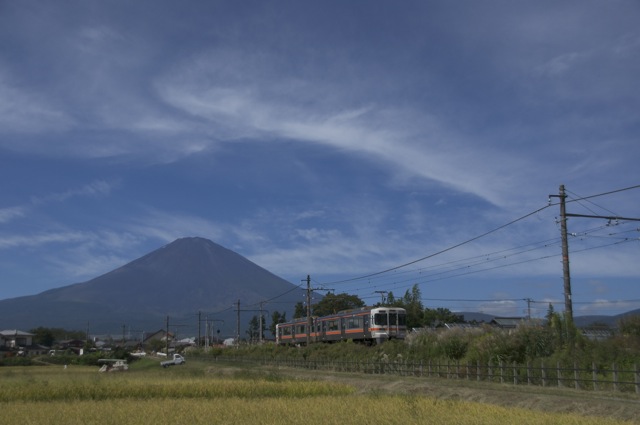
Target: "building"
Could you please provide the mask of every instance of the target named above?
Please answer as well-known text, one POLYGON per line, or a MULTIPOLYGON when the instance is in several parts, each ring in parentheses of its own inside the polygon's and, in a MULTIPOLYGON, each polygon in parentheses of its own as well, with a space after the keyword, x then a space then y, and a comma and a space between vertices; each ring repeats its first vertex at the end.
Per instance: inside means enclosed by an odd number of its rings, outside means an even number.
POLYGON ((8 349, 18 349, 21 347, 27 347, 33 345, 33 340, 34 334, 33 334, 15 329, 13 330, 8 330, 0 331, 0 347, 8 349))

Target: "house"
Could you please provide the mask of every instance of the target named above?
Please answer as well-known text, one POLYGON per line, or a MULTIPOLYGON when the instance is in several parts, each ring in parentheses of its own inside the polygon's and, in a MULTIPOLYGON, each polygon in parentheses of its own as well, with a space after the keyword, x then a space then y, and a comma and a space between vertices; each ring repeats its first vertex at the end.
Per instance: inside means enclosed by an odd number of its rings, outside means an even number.
POLYGON ((150 332, 143 342, 143 346, 155 351, 159 351, 164 350, 167 348, 171 351, 176 348, 174 344, 173 345, 174 334, 170 332, 168 333, 162 329, 156 332, 151 333, 150 332))
POLYGON ((76 354, 80 355, 84 354, 84 348, 86 343, 84 340, 74 339, 59 341, 58 344, 59 349, 64 350, 70 351, 76 354))
POLYGON ((3 347, 11 349, 17 349, 21 347, 33 346, 33 340, 34 334, 33 334, 15 329, 13 330, 8 330, 0 331, 0 347, 3 347))
POLYGON ((47 354, 49 347, 33 344, 33 340, 34 334, 14 329, 15 330, 8 330, 0 331, 0 351, 9 352, 22 356, 29 355, 38 355, 47 354))
POLYGON ((514 329, 523 324, 527 323, 527 319, 520 317, 496 317, 489 323, 492 325, 502 329, 514 329))

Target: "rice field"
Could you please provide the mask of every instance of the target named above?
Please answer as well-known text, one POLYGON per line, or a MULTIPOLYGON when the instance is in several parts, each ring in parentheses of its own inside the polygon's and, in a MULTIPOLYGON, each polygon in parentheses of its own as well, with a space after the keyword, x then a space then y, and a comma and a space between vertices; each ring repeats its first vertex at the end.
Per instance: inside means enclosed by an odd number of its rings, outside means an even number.
POLYGON ((361 393, 351 386, 332 382, 286 379, 270 376, 253 376, 245 374, 225 377, 215 373, 208 373, 202 366, 192 365, 161 370, 154 365, 119 373, 99 374, 97 368, 83 367, 32 367, 0 368, 0 409, 3 424, 141 424, 187 424, 360 424, 365 423, 388 424, 549 424, 624 424, 629 422, 570 414, 545 413, 525 409, 507 408, 467 401, 445 400, 415 395, 391 395, 375 393, 361 393))

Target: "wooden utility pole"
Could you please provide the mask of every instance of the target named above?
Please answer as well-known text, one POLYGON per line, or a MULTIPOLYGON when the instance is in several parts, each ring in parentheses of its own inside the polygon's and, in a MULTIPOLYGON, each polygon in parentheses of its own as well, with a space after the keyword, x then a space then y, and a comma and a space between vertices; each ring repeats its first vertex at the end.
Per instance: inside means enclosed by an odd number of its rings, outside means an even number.
POLYGON ((560 185, 559 190, 559 195, 550 195, 550 197, 558 197, 560 200, 560 220, 561 232, 562 254, 563 275, 564 287, 565 311, 565 316, 567 321, 573 323, 573 315, 571 289, 569 258, 567 223, 566 204, 566 194, 564 185, 560 185))
POLYGON ((568 235, 567 228, 566 201, 565 189, 564 185, 560 185, 559 189, 561 230, 562 250, 563 277, 564 285, 565 309, 566 318, 573 324, 573 315, 572 302, 571 285, 569 261, 568 235))
POLYGON ((166 347, 166 352, 168 358, 169 352, 169 317, 167 314, 166 321, 166 333, 165 337, 166 347))
POLYGON ((307 280, 306 278, 307 286, 306 300, 307 306, 307 315, 306 338, 306 343, 308 347, 311 340, 311 328, 312 324, 311 311, 311 288, 310 284, 311 282, 310 275, 307 275, 307 280))
POLYGON ((236 342, 237 346, 239 346, 240 338, 240 299, 238 299, 237 304, 237 329, 236 336, 237 334, 236 342))
POLYGON ((265 303, 265 301, 262 301, 258 304, 260 305, 259 327, 259 343, 261 344, 263 341, 263 306, 265 303))
MULTIPOLYGON (((201 336, 201 316, 201 311, 198 311, 198 338, 197 347, 199 347, 202 345, 201 336)), ((205 331, 206 333, 206 328, 205 331)))

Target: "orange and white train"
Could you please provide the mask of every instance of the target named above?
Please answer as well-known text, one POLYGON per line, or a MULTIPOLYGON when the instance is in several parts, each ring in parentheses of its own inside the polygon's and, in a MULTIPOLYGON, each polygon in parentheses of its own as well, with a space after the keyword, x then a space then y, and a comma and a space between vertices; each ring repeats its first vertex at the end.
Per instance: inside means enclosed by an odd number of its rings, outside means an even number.
POLYGON ((364 307, 359 309, 346 310, 332 315, 319 317, 312 317, 310 330, 307 332, 308 323, 306 318, 302 318, 276 325, 276 343, 280 345, 293 344, 306 344, 308 337, 310 342, 335 342, 345 340, 351 340, 370 344, 374 343, 378 344, 391 339, 404 339, 406 335, 406 312, 404 308, 390 307, 364 307))

